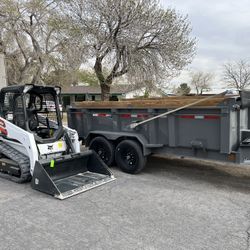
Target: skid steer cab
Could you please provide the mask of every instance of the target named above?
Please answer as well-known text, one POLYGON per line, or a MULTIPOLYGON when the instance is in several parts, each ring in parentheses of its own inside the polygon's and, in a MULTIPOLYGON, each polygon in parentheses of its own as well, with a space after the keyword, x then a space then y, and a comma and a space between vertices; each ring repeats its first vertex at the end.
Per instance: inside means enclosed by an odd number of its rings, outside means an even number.
POLYGON ((77 132, 63 125, 61 115, 59 102, 60 88, 58 87, 26 85, 20 86, 11 86, 1 89, 0 96, 0 176, 19 183, 30 181, 32 188, 54 196, 60 199, 64 199, 114 180, 114 176, 96 153, 90 150, 88 151, 80 152, 80 145, 77 132))

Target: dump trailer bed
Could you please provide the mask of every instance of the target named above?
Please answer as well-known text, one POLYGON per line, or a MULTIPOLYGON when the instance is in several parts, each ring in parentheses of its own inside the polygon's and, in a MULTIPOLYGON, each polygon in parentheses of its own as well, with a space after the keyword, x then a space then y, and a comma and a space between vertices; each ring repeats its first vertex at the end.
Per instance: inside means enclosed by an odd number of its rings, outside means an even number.
MULTIPOLYGON (((245 91, 241 95, 221 96, 217 96, 213 98, 201 97, 172 97, 154 100, 133 100, 113 102, 82 102, 68 108, 68 123, 70 127, 77 130, 80 137, 88 147, 96 137, 102 137, 112 145, 113 154, 116 161, 121 162, 119 152, 124 147, 119 147, 120 142, 129 140, 134 142, 141 148, 142 154, 145 157, 151 154, 173 154, 181 156, 190 156, 205 159, 210 159, 229 162, 248 164, 250 163, 250 143, 249 92, 245 91), (172 113, 171 111, 181 107, 186 106, 193 103, 197 103, 195 106, 188 107, 172 113), (150 121, 147 120, 165 113, 171 113, 150 121), (131 124, 139 123, 145 120, 147 122, 133 128, 131 124), (204 99, 204 101, 198 103, 196 102, 204 99)), ((124 159, 130 158, 125 154, 124 159)), ((137 162, 141 161, 139 156, 137 162)))

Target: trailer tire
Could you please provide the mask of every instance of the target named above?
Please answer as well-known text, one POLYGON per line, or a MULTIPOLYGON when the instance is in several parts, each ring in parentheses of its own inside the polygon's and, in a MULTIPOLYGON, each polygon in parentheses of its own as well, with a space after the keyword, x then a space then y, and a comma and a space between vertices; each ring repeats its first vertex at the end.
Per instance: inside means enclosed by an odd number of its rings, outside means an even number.
POLYGON ((115 158, 117 166, 121 168, 121 170, 127 173, 134 174, 139 173, 144 167, 146 163, 146 158, 143 154, 142 150, 139 144, 136 142, 132 140, 122 140, 117 146, 115 152, 115 158))
POLYGON ((107 166, 111 166, 113 164, 114 160, 114 144, 103 137, 99 136, 91 140, 90 144, 89 145, 89 149, 94 150, 99 156, 102 160, 107 166))

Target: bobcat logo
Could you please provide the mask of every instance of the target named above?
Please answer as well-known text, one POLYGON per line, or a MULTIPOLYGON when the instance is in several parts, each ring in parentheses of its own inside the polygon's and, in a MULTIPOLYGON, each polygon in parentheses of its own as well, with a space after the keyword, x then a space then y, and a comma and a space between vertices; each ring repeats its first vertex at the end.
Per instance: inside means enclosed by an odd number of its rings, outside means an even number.
POLYGON ((52 151, 53 149, 53 145, 49 145, 47 146, 49 151, 52 151))

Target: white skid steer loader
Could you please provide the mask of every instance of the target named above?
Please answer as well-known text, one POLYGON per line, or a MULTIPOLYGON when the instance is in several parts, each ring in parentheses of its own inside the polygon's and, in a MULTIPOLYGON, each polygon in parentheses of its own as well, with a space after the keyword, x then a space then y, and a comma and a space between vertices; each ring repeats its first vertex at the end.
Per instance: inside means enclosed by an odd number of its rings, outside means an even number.
POLYGON ((0 96, 0 176, 19 183, 30 181, 32 188, 54 196, 60 199, 64 199, 114 180, 113 175, 95 152, 91 150, 80 152, 80 144, 78 140, 78 135, 76 131, 62 125, 61 115, 59 105, 60 87, 26 85, 20 86, 10 86, 1 89, 0 96))

